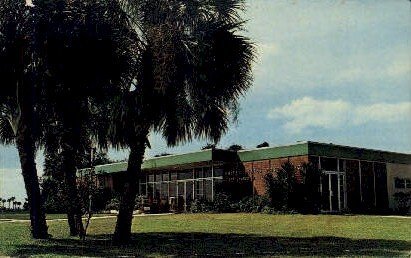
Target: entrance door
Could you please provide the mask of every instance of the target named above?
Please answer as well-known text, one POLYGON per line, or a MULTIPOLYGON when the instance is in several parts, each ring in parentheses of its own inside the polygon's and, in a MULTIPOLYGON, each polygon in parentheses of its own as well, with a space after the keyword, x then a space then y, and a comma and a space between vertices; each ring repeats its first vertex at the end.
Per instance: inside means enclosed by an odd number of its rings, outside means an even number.
POLYGON ((344 207, 345 201, 345 175, 340 172, 333 172, 325 171, 322 177, 321 183, 322 199, 322 209, 329 212, 336 211, 341 211, 344 207))

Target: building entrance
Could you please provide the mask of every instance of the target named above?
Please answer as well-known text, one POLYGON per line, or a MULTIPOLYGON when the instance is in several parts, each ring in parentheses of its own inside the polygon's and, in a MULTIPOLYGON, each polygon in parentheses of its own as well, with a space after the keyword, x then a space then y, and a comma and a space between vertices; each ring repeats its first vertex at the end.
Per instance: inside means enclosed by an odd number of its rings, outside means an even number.
POLYGON ((328 171, 323 171, 321 183, 322 206, 322 210, 328 212, 336 212, 340 211, 346 207, 346 181, 344 172, 328 171))

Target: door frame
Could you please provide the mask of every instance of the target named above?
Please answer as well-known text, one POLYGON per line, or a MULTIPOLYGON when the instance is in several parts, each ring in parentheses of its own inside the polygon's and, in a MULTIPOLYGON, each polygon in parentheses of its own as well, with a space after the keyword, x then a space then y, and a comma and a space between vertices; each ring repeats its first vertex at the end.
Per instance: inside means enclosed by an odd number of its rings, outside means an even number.
MULTIPOLYGON (((328 187, 329 209, 327 210, 322 210, 325 212, 339 212, 347 207, 347 201, 346 180, 346 174, 345 172, 337 171, 328 171, 324 170, 323 169, 321 177, 327 176, 328 178, 328 187), (332 187, 332 183, 331 181, 332 175, 337 175, 337 179, 338 207, 333 207, 332 200, 332 193, 333 195, 332 187), (341 194, 341 186, 343 187, 343 194, 341 194), (342 185, 341 183, 341 175, 343 180, 342 185)), ((321 195, 323 194, 322 187, 322 179, 320 182, 321 195)))

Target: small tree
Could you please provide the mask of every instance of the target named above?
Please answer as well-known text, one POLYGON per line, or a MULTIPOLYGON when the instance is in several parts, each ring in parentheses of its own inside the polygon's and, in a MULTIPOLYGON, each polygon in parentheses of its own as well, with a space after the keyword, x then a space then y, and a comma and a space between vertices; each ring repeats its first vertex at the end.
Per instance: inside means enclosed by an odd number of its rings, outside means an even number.
POLYGON ((216 148, 216 144, 212 143, 207 143, 206 145, 201 148, 201 150, 215 149, 216 148))
POLYGON ((295 167, 289 162, 285 162, 287 163, 282 164, 280 169, 276 170, 276 175, 269 173, 265 176, 266 192, 268 198, 270 203, 271 207, 281 210, 293 208, 293 195, 294 191, 297 181, 295 175, 295 167))
POLYGON ((236 151, 242 150, 244 149, 243 146, 236 144, 235 144, 231 145, 231 146, 227 148, 227 150, 236 151))
POLYGON ((258 148, 269 147, 269 143, 264 141, 263 143, 257 145, 256 148, 258 148))

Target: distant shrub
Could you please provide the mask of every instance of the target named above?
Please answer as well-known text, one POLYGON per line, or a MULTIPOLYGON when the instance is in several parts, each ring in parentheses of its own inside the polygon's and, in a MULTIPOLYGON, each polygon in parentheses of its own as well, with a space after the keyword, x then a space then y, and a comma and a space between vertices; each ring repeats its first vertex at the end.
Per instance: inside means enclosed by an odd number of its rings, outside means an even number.
POLYGON ((213 203, 204 199, 195 199, 191 204, 190 211, 193 213, 201 213, 214 211, 213 208, 213 203))

